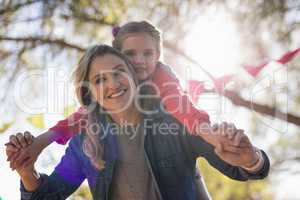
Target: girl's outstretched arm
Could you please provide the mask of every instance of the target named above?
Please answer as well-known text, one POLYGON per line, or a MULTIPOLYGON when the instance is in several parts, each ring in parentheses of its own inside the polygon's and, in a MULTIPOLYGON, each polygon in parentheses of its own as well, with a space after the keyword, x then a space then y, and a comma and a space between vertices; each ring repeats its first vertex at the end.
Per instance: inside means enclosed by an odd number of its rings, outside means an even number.
POLYGON ((180 85, 180 81, 178 79, 172 71, 170 67, 165 65, 161 63, 158 63, 156 70, 153 76, 153 81, 159 89, 161 100, 164 105, 166 110, 175 118, 186 127, 188 131, 192 134, 197 134, 196 130, 198 124, 205 123, 210 123, 209 116, 207 113, 196 108, 187 94, 184 93, 180 85))
MULTIPOLYGON (((49 145, 54 141, 60 144, 65 144, 75 135, 80 132, 81 128, 85 123, 84 118, 85 108, 80 108, 66 119, 60 121, 54 126, 47 131, 36 137, 33 141, 31 145, 19 152, 13 157, 9 157, 8 160, 11 164, 12 169, 20 168, 22 166, 28 166, 31 162, 35 162, 42 151, 49 145)), ((20 149, 24 143, 18 142, 13 136, 13 141, 18 149, 20 149)))

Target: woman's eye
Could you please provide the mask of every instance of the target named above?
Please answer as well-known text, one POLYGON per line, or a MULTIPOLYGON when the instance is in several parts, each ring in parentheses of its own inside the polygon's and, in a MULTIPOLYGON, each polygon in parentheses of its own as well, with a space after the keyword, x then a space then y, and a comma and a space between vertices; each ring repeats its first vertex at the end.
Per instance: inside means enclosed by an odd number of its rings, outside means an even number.
POLYGON ((125 73, 125 70, 120 69, 114 72, 114 77, 118 77, 125 73))
POLYGON ((117 70, 121 73, 125 73, 126 72, 125 68, 120 68, 117 70))
POLYGON ((99 84, 105 82, 106 79, 102 77, 100 77, 95 80, 95 84, 99 84))
POLYGON ((114 76, 119 76, 127 72, 126 71, 124 68, 120 68, 118 69, 114 72, 114 76))
POLYGON ((116 77, 120 75, 122 73, 118 71, 116 71, 116 73, 115 71, 113 75, 116 77))

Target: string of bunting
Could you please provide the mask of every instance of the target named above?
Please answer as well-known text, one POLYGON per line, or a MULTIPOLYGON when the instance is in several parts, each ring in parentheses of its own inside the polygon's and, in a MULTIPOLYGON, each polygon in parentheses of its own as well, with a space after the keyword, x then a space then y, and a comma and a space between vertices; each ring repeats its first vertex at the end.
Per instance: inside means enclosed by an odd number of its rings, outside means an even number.
MULTIPOLYGON (((200 95, 205 91, 205 87, 202 81, 194 80, 189 80, 188 83, 188 92, 193 102, 197 102, 199 98, 200 95)), ((214 78, 210 73, 209 76, 212 80, 214 84, 214 87, 215 91, 221 93, 228 82, 235 78, 236 74, 229 74, 222 76, 218 78, 214 78)), ((271 61, 262 63, 258 65, 246 65, 242 66, 245 71, 251 76, 254 78, 258 76, 260 73, 272 60, 271 61)), ((284 65, 290 61, 299 53, 300 53, 300 48, 291 51, 289 51, 278 59, 274 61, 278 63, 284 65)), ((207 73, 206 71, 203 72, 207 73)))

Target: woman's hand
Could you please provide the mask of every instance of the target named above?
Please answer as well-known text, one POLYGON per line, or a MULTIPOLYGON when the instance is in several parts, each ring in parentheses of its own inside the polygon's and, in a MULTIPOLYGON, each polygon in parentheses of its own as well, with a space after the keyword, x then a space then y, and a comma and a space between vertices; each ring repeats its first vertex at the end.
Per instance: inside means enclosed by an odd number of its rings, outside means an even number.
POLYGON ((233 138, 233 141, 243 141, 243 145, 241 146, 229 145, 225 147, 221 146, 217 146, 215 149, 215 153, 223 160, 228 163, 234 166, 237 166, 245 168, 250 168, 256 164, 259 160, 259 154, 256 153, 255 147, 253 147, 247 135, 245 135, 243 130, 238 130, 233 138))
POLYGON ((235 127, 234 124, 224 122, 220 125, 216 124, 211 127, 207 124, 202 124, 201 129, 198 129, 199 134, 204 140, 210 144, 215 147, 215 152, 221 159, 230 164, 234 166, 237 166, 245 168, 250 168, 256 164, 259 160, 259 154, 257 154, 255 149, 252 145, 248 137, 244 133, 244 131, 235 127))

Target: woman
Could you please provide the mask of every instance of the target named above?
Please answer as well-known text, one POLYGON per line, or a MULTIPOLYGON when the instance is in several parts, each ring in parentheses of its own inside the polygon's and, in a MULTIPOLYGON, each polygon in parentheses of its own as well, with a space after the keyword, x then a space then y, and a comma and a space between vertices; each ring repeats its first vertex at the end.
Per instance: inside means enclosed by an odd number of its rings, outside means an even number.
POLYGON ((123 55, 111 47, 104 45, 100 45, 90 48, 80 61, 74 74, 77 97, 88 112, 87 128, 72 138, 64 156, 50 176, 37 173, 34 168, 33 164, 27 167, 17 169, 22 181, 21 194, 23 199, 64 199, 74 192, 86 178, 88 182, 94 199, 196 199, 195 178, 194 180, 195 161, 198 156, 204 156, 211 165, 229 177, 237 180, 260 179, 267 176, 269 169, 269 160, 263 151, 255 149, 247 138, 241 131, 227 138, 221 135, 223 141, 234 140, 243 141, 243 147, 231 146, 219 146, 215 149, 199 137, 189 134, 185 134, 185 129, 177 120, 164 111, 158 100, 144 98, 153 93, 145 84, 142 88, 137 88, 136 76, 131 65, 123 55))

